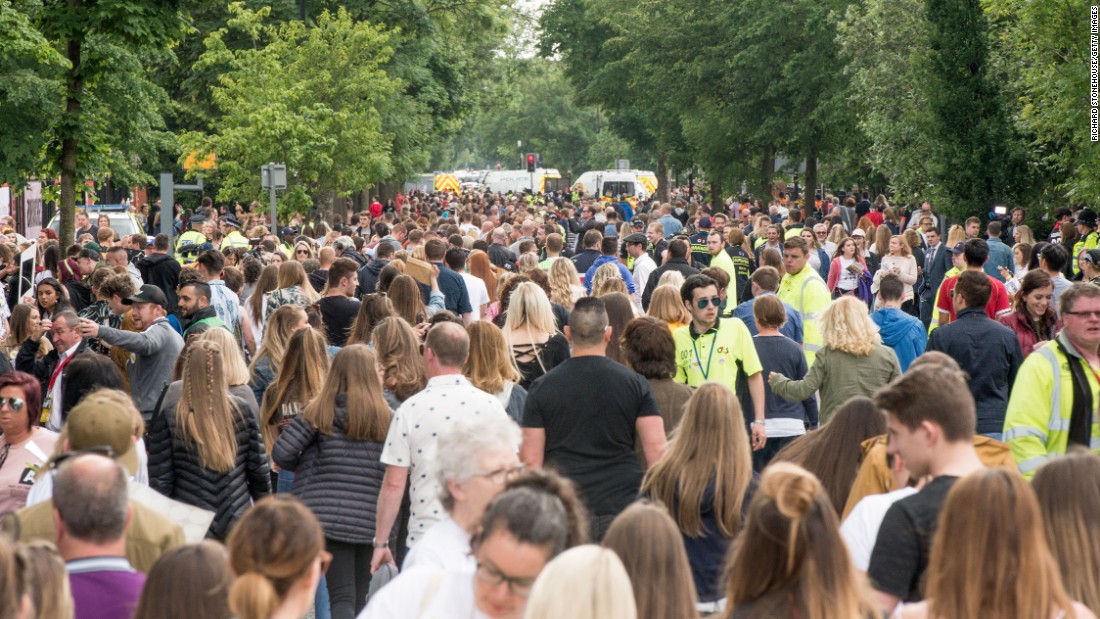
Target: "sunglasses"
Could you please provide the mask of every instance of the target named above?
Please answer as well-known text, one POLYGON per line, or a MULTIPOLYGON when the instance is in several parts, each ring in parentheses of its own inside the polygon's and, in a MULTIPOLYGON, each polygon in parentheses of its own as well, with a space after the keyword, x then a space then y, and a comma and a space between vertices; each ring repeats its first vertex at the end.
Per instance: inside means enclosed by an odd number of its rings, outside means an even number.
POLYGON ((0 408, 6 404, 15 412, 21 412, 26 402, 22 398, 14 397, 0 397, 0 408))
POLYGON ((720 307, 721 303, 721 298, 717 296, 708 299, 704 298, 697 301, 696 305, 700 310, 705 309, 708 305, 712 305, 715 307, 720 307))

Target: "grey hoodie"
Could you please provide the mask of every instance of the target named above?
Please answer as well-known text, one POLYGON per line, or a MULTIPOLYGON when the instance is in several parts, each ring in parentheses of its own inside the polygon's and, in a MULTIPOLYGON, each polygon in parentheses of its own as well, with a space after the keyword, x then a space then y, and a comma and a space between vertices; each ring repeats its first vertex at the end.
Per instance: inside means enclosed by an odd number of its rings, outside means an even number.
POLYGON ((133 397, 139 409, 148 420, 154 411, 159 397, 164 388, 172 382, 174 365, 184 345, 183 337, 174 330, 167 318, 160 317, 142 332, 137 333, 101 326, 99 330, 99 340, 123 348, 133 353, 127 364, 127 370, 130 380, 133 397))

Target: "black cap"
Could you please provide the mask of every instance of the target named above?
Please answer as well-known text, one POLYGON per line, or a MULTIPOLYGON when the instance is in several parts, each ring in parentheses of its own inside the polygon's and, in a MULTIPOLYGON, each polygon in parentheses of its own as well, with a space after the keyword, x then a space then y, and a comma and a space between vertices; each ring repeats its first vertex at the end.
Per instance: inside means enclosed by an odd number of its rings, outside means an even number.
POLYGON ((1075 221, 1075 223, 1095 227, 1097 226, 1098 217, 1096 212, 1089 208, 1082 208, 1077 214, 1075 221))
POLYGON ((167 306, 167 300, 163 291, 159 287, 149 284, 144 284, 137 293, 130 297, 123 300, 123 304, 130 305, 137 303, 153 303, 163 308, 167 306))
POLYGON ((632 227, 637 228, 645 228, 645 223, 644 219, 640 218, 632 218, 631 223, 632 227))
POLYGON ((85 248, 80 251, 77 258, 85 258, 93 260, 98 262, 100 259, 100 254, 93 249, 85 248))
POLYGON ((219 218, 221 222, 227 225, 235 227, 240 228, 241 224, 233 214, 226 214, 219 218))
POLYGON ((960 241, 951 249, 951 253, 955 255, 963 254, 965 247, 965 242, 960 241))
POLYGON ((206 221, 206 217, 203 213, 199 212, 192 215, 189 219, 189 223, 194 224, 198 223, 202 223, 206 221))
POLYGON ((285 236, 288 235, 293 235, 297 234, 297 229, 290 227, 285 227, 281 229, 281 235, 285 236))
POLYGON ((645 235, 638 233, 633 233, 624 237, 624 242, 627 244, 645 244, 649 241, 645 235))

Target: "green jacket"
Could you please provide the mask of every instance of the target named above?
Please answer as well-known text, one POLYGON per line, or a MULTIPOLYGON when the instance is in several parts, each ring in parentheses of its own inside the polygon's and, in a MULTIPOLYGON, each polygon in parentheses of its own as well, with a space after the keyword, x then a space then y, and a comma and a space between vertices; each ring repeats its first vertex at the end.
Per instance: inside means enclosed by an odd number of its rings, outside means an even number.
POLYGON ((851 397, 861 395, 870 397, 880 388, 902 374, 896 354, 892 349, 880 344, 869 355, 860 357, 835 349, 824 347, 817 352, 816 360, 803 380, 793 380, 778 374, 773 374, 770 383, 773 392, 788 400, 801 401, 812 396, 814 392, 820 390, 820 424, 825 424, 840 405, 851 397))

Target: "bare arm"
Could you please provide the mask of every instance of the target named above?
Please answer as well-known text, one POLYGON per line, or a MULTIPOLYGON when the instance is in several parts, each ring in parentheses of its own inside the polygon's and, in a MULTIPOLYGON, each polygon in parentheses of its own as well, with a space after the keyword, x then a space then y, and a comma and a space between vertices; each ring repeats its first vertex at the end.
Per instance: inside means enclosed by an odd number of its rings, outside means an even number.
POLYGON ((899 597, 873 589, 871 592, 872 603, 887 616, 892 616, 895 609, 901 601, 899 597))
POLYGON ((636 431, 639 437, 648 468, 653 466, 663 454, 666 444, 666 437, 663 418, 658 415, 639 417, 636 422, 636 431))
MULTIPOLYGON (((398 513, 408 477, 408 468, 388 465, 384 476, 382 489, 379 495, 376 517, 375 540, 388 540, 398 513)), ((392 554, 388 548, 375 547, 371 563, 371 573, 375 572, 385 563, 395 563, 392 554)))
POLYGON ((748 383, 749 391, 753 401, 754 409, 754 423, 752 424, 751 443, 753 450, 761 450, 765 445, 766 439, 766 435, 764 423, 765 417, 765 392, 762 371, 748 377, 748 383))
POLYGON ((541 428, 523 428, 522 433, 522 444, 520 452, 520 459, 526 466, 534 468, 540 468, 544 465, 545 447, 545 429, 541 428))

